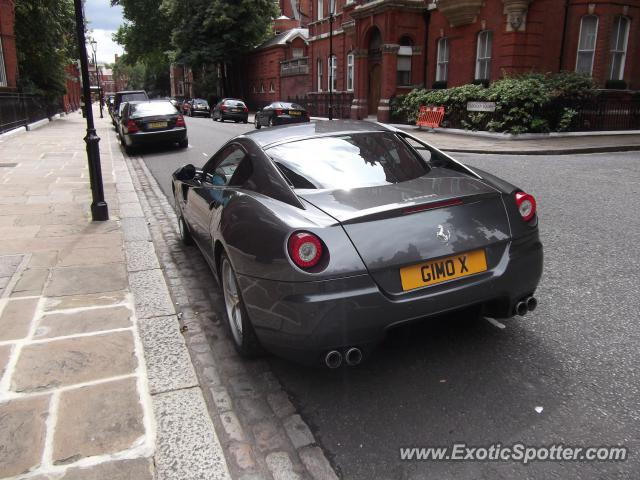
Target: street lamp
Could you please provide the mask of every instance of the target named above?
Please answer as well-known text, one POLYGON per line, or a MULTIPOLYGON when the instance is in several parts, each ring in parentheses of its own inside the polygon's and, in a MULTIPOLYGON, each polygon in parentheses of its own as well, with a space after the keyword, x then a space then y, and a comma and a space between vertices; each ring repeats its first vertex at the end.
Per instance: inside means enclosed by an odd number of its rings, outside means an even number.
POLYGON ((104 193, 100 158, 99 145, 100 139, 96 133, 90 99, 91 92, 90 85, 83 9, 83 0, 74 0, 76 23, 76 33, 80 56, 81 69, 81 73, 83 84, 83 95, 85 100, 86 110, 87 133, 84 139, 86 146, 89 168, 90 180, 92 195, 91 213, 93 221, 105 221, 109 219, 108 206, 104 198, 104 193))
POLYGON ((329 116, 329 120, 333 120, 333 94, 334 72, 334 65, 333 42, 333 35, 334 13, 336 2, 336 0, 329 0, 329 24, 330 28, 329 37, 330 46, 329 65, 329 110, 328 114, 329 116))
POLYGON ((100 109, 100 118, 104 118, 103 115, 103 96, 101 82, 100 73, 98 68, 97 59, 97 42, 92 38, 90 42, 93 53, 93 61, 95 70, 96 80, 98 88, 99 103, 100 109))

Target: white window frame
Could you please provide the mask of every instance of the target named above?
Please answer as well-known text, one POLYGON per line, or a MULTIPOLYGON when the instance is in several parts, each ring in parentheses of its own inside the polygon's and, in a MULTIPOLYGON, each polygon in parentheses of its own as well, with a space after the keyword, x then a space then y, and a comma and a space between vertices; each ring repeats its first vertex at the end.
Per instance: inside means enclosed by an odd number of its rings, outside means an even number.
POLYGON ((614 19, 614 26, 612 32, 611 57, 611 63, 609 75, 609 80, 619 81, 624 80, 628 42, 631 20, 625 16, 616 16, 614 19), (618 55, 620 57, 619 68, 617 72, 614 71, 615 65, 615 60, 618 55), (620 32, 621 28, 625 28, 625 32, 620 32), (622 45, 618 44, 620 40, 622 40, 622 45))
POLYGON ((337 56, 335 55, 327 57, 328 72, 327 83, 327 90, 333 92, 337 91, 337 56))
POLYGON ((2 39, 0 36, 0 87, 4 87, 8 86, 6 72, 6 67, 4 59, 4 53, 3 48, 2 39))
POLYGON ((576 62, 575 71, 579 73, 587 73, 586 71, 582 72, 578 70, 581 54, 590 54, 590 68, 587 75, 592 75, 593 71, 595 54, 597 43, 599 24, 599 17, 595 15, 586 15, 581 18, 576 58, 576 62), (589 19, 595 19, 595 31, 593 39, 593 48, 581 48, 581 44, 582 44, 585 21, 585 20, 589 19))
POLYGON ((399 71, 409 72, 409 82, 403 85, 402 82, 397 82, 399 86, 406 86, 411 85, 412 73, 412 63, 413 47, 407 45, 403 46, 400 46, 398 52, 398 57, 396 77, 399 71), (409 60, 409 70, 400 70, 400 58, 406 59, 407 57, 409 60))
POLYGON ((275 93, 275 89, 273 81, 271 81, 270 84, 269 89, 269 93, 275 93))
POLYGON ((317 20, 322 20, 324 17, 324 11, 323 13, 324 7, 324 0, 317 0, 317 20))
POLYGON ((323 72, 323 63, 321 58, 318 58, 316 63, 317 71, 317 90, 318 92, 322 92, 323 72))
POLYGON ((346 91, 354 91, 354 83, 355 61, 355 57, 353 53, 349 53, 347 56, 346 82, 346 91))
POLYGON ((436 82, 448 82, 448 66, 450 55, 450 43, 448 37, 443 37, 438 40, 437 51, 437 55, 436 82))
POLYGON ((477 40, 476 65, 475 74, 475 80, 490 80, 491 76, 492 50, 492 30, 484 30, 478 33, 477 40))

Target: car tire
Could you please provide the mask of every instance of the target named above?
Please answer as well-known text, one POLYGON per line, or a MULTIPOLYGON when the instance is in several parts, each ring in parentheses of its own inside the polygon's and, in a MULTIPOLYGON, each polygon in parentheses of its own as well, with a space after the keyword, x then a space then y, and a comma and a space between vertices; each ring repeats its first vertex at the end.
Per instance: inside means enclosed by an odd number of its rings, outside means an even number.
POLYGON ((261 127, 258 117, 256 116, 254 120, 254 123, 255 129, 260 129, 261 127))
POLYGON ((238 123, 240 122, 240 120, 236 120, 233 122, 238 123))
POLYGON ((183 149, 189 148, 188 147, 189 143, 188 138, 186 138, 178 142, 179 147, 183 149))
POLYGON ((243 123, 246 124, 248 123, 248 120, 243 120, 243 123))
POLYGON ((135 154, 135 150, 133 146, 129 146, 125 144, 124 147, 125 151, 127 155, 132 156, 135 154))
POLYGON ((194 245, 194 241, 192 236, 186 223, 182 215, 178 219, 180 239, 183 245, 189 246, 194 245))
POLYGON ((263 350, 256 335, 244 304, 240 290, 237 283, 237 278, 229 260, 226 254, 222 253, 220 260, 220 277, 227 322, 236 351, 243 357, 254 357, 263 353, 263 350))

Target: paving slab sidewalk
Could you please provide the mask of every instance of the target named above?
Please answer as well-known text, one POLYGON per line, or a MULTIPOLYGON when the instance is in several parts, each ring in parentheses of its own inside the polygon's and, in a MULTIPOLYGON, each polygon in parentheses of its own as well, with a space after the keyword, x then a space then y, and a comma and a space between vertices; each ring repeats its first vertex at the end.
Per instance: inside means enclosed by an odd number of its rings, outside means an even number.
POLYGON ((91 222, 89 208, 91 200, 84 140, 85 122, 76 112, 34 131, 0 140, 0 478, 85 480, 150 479, 229 479, 228 469, 201 391, 151 239, 132 180, 108 120, 96 118, 100 143, 105 194, 111 217, 107 222, 91 222))
POLYGON ((640 150, 640 134, 602 135, 593 135, 558 137, 551 136, 546 138, 529 139, 495 138, 480 136, 448 133, 442 129, 431 131, 413 126, 394 125, 445 151, 451 152, 468 153, 525 155, 554 155, 596 153, 640 150))

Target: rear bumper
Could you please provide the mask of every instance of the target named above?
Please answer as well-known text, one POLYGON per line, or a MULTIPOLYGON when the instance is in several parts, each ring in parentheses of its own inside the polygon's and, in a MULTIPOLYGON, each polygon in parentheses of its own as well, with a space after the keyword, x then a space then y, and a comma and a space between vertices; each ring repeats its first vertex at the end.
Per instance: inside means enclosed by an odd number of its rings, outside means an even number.
POLYGON ((383 293, 368 274, 339 279, 314 282, 295 283, 266 280, 243 276, 238 278, 249 315, 261 342, 266 349, 292 360, 314 363, 329 349, 356 346, 366 349, 380 342, 388 329, 399 324, 477 305, 482 306, 486 315, 496 318, 510 317, 517 302, 535 292, 542 273, 543 253, 537 233, 525 239, 511 242, 496 268, 486 273, 413 292, 409 298, 391 298, 383 293))
POLYGON ((226 112, 224 113, 220 113, 220 115, 221 119, 226 120, 247 121, 248 121, 248 113, 246 112, 242 112, 232 113, 226 112))
POLYGON ((140 132, 132 134, 124 134, 124 141, 127 146, 138 146, 164 142, 171 143, 181 142, 187 138, 187 128, 173 128, 175 129, 152 132, 140 132))
POLYGON ((310 118, 307 116, 281 116, 273 118, 273 125, 281 125, 297 123, 305 123, 310 121, 310 118))
POLYGON ((193 109, 190 111, 192 116, 210 116, 210 110, 199 110, 193 109))

